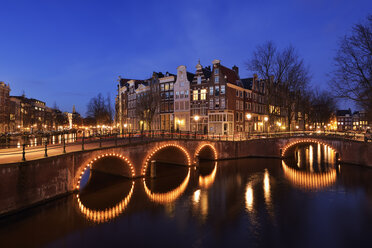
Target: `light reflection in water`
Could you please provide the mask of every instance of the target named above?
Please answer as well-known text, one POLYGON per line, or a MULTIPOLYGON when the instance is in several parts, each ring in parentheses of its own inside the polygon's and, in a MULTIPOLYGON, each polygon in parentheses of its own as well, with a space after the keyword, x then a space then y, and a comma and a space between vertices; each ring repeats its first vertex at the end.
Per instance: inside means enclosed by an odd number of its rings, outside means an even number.
POLYGON ((253 193, 252 184, 249 182, 246 187, 245 199, 246 209, 249 212, 247 213, 252 213, 253 211, 253 202, 254 198, 253 193))
POLYGON ((215 179, 217 170, 217 162, 215 162, 214 168, 211 174, 207 175, 208 176, 203 176, 199 175, 199 184, 201 187, 206 189, 210 187, 213 183, 215 179))
POLYGON ((146 182, 144 177, 143 182, 143 184, 146 195, 150 198, 150 200, 161 204, 170 203, 174 201, 182 195, 182 194, 186 189, 189 182, 190 176, 190 169, 189 167, 188 172, 188 173, 186 177, 182 183, 176 188, 168 192, 164 193, 154 193, 147 187, 146 182))
POLYGON ((267 169, 265 169, 264 178, 264 188, 263 186, 264 191, 264 195, 265 201, 268 206, 271 205, 271 198, 270 187, 270 183, 269 174, 267 169))
POLYGON ((328 172, 324 173, 312 173, 300 171, 294 169, 287 166, 283 159, 282 161, 282 166, 284 173, 285 177, 294 184, 294 185, 304 189, 317 189, 326 187, 332 185, 336 180, 336 170, 334 169, 328 172))
POLYGON ((84 206, 80 199, 79 195, 76 195, 79 209, 80 211, 88 220, 99 223, 108 221, 118 216, 125 210, 129 203, 133 193, 134 189, 135 181, 133 181, 132 184, 131 188, 127 196, 117 204, 114 206, 110 208, 103 210, 94 210, 87 208, 89 207, 84 206))

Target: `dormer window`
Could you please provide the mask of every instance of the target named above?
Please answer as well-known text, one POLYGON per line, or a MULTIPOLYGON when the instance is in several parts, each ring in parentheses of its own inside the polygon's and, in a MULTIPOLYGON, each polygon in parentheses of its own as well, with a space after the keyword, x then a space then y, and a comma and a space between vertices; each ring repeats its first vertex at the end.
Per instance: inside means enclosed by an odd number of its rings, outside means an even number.
POLYGON ((197 79, 197 84, 201 84, 201 76, 198 76, 197 79))
POLYGON ((214 69, 214 74, 217 75, 219 74, 219 69, 217 68, 214 69))

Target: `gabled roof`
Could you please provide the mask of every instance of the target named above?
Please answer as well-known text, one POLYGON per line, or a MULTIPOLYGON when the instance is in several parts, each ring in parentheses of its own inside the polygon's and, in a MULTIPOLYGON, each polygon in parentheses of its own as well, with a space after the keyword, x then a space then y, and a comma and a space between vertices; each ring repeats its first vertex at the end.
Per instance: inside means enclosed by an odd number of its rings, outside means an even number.
POLYGON ((234 84, 238 84, 237 83, 240 79, 236 72, 235 71, 224 66, 220 65, 220 70, 223 75, 226 76, 227 81, 234 84))
POLYGON ((187 78, 189 82, 192 82, 193 78, 194 78, 195 74, 189 72, 185 72, 187 73, 187 78))
POLYGON ((350 109, 348 110, 337 110, 336 112, 336 116, 346 116, 347 114, 351 116, 351 110, 350 109))
POLYGON ((202 71, 204 75, 205 79, 206 79, 210 78, 212 73, 209 65, 208 67, 202 68, 202 71))
POLYGON ((253 79, 254 78, 243 78, 245 79, 241 79, 241 81, 243 85, 244 88, 246 89, 250 89, 250 90, 252 89, 253 79))

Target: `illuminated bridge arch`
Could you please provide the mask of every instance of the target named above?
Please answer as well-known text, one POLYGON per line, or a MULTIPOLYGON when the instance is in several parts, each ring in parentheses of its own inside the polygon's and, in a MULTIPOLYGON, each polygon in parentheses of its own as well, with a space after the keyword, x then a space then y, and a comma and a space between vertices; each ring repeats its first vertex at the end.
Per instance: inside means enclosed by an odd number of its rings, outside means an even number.
POLYGON ((196 162, 196 158, 198 157, 201 159, 206 159, 217 160, 218 158, 218 154, 216 149, 212 144, 208 143, 203 143, 205 144, 202 144, 196 149, 194 157, 194 162, 196 162))
POLYGON ((191 158, 188 151, 183 147, 177 144, 169 143, 171 144, 165 144, 155 148, 151 151, 149 152, 144 161, 141 172, 143 173, 140 173, 144 176, 146 175, 146 171, 150 162, 154 157, 157 154, 161 151, 167 148, 175 148, 180 151, 185 155, 186 159, 187 160, 183 162, 185 162, 187 166, 191 166, 192 162, 191 163, 191 158))
POLYGON ((132 162, 126 157, 120 154, 116 153, 107 153, 100 155, 91 160, 86 164, 80 168, 79 172, 77 174, 77 182, 75 188, 77 190, 79 190, 80 186, 80 183, 83 175, 88 168, 92 169, 92 167, 96 161, 98 161, 103 158, 114 157, 118 158, 128 165, 130 170, 131 176, 131 177, 135 177, 135 171, 132 162))
POLYGON ((291 141, 282 148, 281 155, 283 157, 285 157, 286 153, 293 147, 299 144, 310 143, 320 144, 326 146, 327 146, 335 153, 339 153, 339 151, 329 143, 319 139, 307 138, 303 138, 305 139, 297 139, 293 141, 291 141))

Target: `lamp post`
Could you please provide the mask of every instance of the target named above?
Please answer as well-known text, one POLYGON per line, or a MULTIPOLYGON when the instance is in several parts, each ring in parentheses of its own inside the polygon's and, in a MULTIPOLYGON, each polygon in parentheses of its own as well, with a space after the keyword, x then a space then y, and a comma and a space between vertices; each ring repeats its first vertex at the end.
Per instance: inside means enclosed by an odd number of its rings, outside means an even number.
POLYGON ((200 117, 197 115, 196 116, 195 114, 194 119, 196 123, 196 134, 198 131, 198 121, 200 117))
POLYGON ((266 115, 264 118, 264 121, 265 125, 264 128, 265 128, 267 133, 268 133, 268 128, 267 123, 269 119, 266 115))
POLYGON ((252 116, 249 112, 247 115, 246 113, 246 118, 247 118, 249 122, 248 123, 248 138, 250 135, 250 123, 252 116))

